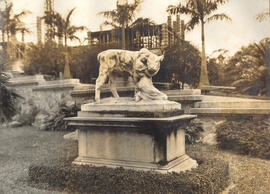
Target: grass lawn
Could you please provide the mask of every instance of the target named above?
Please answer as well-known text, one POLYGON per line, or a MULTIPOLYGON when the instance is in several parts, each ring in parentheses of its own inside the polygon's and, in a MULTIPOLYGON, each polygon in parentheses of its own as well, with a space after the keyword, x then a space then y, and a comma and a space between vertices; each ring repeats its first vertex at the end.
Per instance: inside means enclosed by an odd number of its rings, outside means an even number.
MULTIPOLYGON (((52 188, 45 184, 41 185, 36 185, 28 182, 28 169, 31 164, 42 163, 49 163, 62 160, 64 158, 69 159, 73 157, 76 152, 77 148, 76 142, 62 139, 65 132, 49 132, 37 130, 38 129, 32 127, 10 128, 5 128, 0 126, 0 193, 62 193, 57 191, 47 190, 52 188)), ((231 186, 226 190, 231 192, 228 193, 270 193, 270 161, 256 158, 252 158, 248 156, 238 155, 230 152, 218 150, 213 146, 198 145, 194 146, 190 144, 187 148, 187 153, 192 157, 197 157, 200 155, 204 155, 208 157, 220 159, 229 162, 230 169, 231 186)))

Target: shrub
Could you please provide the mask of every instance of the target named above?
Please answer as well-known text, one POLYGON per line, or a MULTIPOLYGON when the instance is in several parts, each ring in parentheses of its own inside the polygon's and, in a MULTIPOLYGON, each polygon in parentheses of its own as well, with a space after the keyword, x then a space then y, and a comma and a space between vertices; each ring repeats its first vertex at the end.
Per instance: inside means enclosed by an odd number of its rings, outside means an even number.
POLYGON ((200 119, 196 119, 192 120, 185 130, 185 135, 186 143, 191 144, 198 143, 200 140, 200 132, 202 132, 203 131, 202 124, 199 120, 200 119))
POLYGON ((9 77, 5 74, 1 72, 1 68, 0 70, 0 123, 3 121, 8 121, 17 113, 16 104, 17 100, 22 98, 22 97, 10 89, 9 90, 6 86, 6 82, 8 81, 9 77))
POLYGON ((178 40, 176 44, 170 47, 169 47, 165 50, 164 59, 160 67, 160 70, 158 74, 154 77, 154 81, 167 82, 171 82, 172 80, 173 74, 177 77, 177 81, 180 81, 182 84, 186 83, 195 87, 199 83, 200 67, 201 59, 199 50, 190 43, 190 42, 182 40, 178 40))
POLYGON ((55 76, 59 76, 59 72, 63 72, 64 66, 64 58, 63 49, 58 47, 55 43, 47 43, 43 45, 30 45, 29 49, 26 52, 25 63, 24 70, 26 74, 34 75, 39 73, 43 74, 47 74, 55 76))
MULTIPOLYGON (((34 123, 35 119, 35 118, 39 112, 39 111, 38 107, 37 107, 32 99, 27 99, 29 100, 22 100, 17 104, 18 114, 13 117, 13 122, 14 120, 16 124, 14 127, 24 126, 28 125, 30 126, 34 123)), ((12 122, 11 125, 13 125, 12 122)))
POLYGON ((65 101, 64 101, 60 103, 58 108, 56 110, 58 111, 54 112, 50 113, 50 114, 45 120, 42 124, 42 129, 49 131, 64 131, 68 130, 68 128, 67 124, 64 120, 64 118, 69 117, 73 117, 77 116, 77 111, 79 111, 79 109, 76 105, 75 103, 68 103, 65 101))
POLYGON ((196 159, 200 161, 199 167, 191 171, 176 173, 163 174, 147 171, 149 172, 130 170, 119 168, 114 169, 103 167, 81 166, 73 166, 71 163, 75 156, 73 155, 69 155, 69 159, 54 161, 50 163, 42 164, 32 164, 29 168, 29 181, 36 186, 44 185, 49 185, 51 189, 64 190, 73 193, 73 192, 84 193, 218 193, 224 190, 229 185, 229 170, 228 163, 218 160, 209 159, 211 154, 207 147, 203 153, 201 147, 205 147, 200 144, 198 147, 193 147, 193 155, 196 155, 196 159))
POLYGON ((247 154, 252 156, 266 159, 270 159, 270 124, 269 120, 265 119, 261 119, 259 120, 233 120, 227 121, 219 126, 218 125, 217 132, 217 140, 219 145, 222 149, 231 150, 237 153, 242 154, 247 154))

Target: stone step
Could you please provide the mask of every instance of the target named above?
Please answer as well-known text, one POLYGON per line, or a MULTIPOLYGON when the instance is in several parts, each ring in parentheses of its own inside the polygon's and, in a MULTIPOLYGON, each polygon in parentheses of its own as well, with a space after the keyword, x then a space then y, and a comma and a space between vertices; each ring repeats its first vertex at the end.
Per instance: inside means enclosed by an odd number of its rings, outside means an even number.
POLYGON ((228 114, 237 115, 269 115, 270 113, 270 108, 191 108, 190 111, 191 114, 196 114, 201 115, 199 114, 208 115, 216 115, 220 114, 224 115, 228 114))
POLYGON ((167 90, 161 91, 167 94, 169 96, 189 95, 201 95, 201 90, 199 89, 187 89, 181 90, 177 89, 179 90, 167 90))
POLYGON ((250 108, 253 109, 270 109, 270 101, 262 101, 258 100, 256 101, 217 101, 215 102, 211 101, 207 101, 199 102, 195 103, 195 108, 226 108, 235 109, 233 108, 246 109, 250 108))

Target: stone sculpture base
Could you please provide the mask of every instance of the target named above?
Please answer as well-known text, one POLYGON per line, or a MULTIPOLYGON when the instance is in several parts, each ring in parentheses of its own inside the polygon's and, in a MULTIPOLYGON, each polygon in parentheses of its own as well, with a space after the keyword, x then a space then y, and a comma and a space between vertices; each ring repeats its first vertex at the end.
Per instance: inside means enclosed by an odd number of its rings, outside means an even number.
POLYGON ((142 170, 153 170, 164 173, 171 172, 178 172, 188 170, 197 167, 197 162, 185 154, 185 134, 184 129, 195 116, 182 114, 181 104, 170 101, 164 101, 136 102, 131 99, 120 98, 120 100, 108 99, 104 99, 100 104, 92 103, 83 105, 78 113, 78 117, 70 118, 66 119, 70 126, 78 128, 79 156, 73 163, 75 164, 114 167, 121 167, 142 170))

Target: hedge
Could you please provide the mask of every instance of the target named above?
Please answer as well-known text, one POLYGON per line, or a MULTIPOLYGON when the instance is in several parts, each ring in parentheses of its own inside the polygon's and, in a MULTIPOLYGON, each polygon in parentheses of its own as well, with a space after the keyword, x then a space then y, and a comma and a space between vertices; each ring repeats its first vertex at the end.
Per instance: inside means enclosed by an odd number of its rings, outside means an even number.
POLYGON ((270 122, 268 118, 263 118, 265 119, 253 120, 248 119, 242 120, 229 120, 217 127, 217 140, 219 147, 226 150, 230 150, 237 153, 249 155, 265 159, 270 159, 270 122))
POLYGON ((31 183, 37 185, 42 184, 49 185, 50 188, 62 191, 85 193, 186 193, 217 193, 222 191, 229 185, 229 168, 228 163, 218 160, 202 158, 196 158, 199 162, 199 167, 191 171, 187 171, 182 173, 175 173, 163 174, 147 171, 149 172, 131 170, 127 170, 122 168, 118 168, 114 169, 105 167, 81 166, 77 166, 71 165, 71 161, 75 158, 71 158, 68 160, 59 161, 46 164, 32 165, 29 168, 29 179, 31 183))

